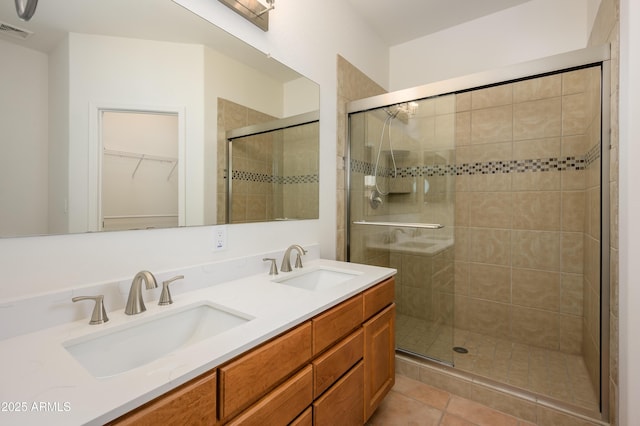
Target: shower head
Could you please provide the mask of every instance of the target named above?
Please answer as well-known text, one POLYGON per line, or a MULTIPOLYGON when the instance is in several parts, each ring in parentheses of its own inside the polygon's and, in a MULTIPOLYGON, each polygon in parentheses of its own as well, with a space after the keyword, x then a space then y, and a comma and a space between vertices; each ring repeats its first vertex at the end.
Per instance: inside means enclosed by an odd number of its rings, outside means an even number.
POLYGON ((385 109, 386 113, 388 114, 391 119, 397 118, 404 122, 405 122, 416 114, 418 107, 418 102, 406 102, 399 104, 393 105, 385 109))

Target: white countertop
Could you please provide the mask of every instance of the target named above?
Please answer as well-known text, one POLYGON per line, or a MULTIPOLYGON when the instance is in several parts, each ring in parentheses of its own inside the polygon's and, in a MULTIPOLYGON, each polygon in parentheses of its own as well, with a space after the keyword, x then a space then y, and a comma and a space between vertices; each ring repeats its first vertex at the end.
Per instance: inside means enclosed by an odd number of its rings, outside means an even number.
POLYGON ((109 322, 99 325, 88 325, 88 318, 0 341, 0 405, 0 424, 15 425, 62 425, 103 424, 155 398, 325 310, 395 274, 393 269, 327 260, 306 261, 304 270, 278 274, 277 278, 291 276, 319 267, 358 272, 353 278, 332 288, 320 291, 311 291, 273 282, 274 277, 263 274, 255 275, 175 296, 173 305, 159 307, 155 301, 146 302, 147 311, 136 316, 126 316, 122 310, 108 312, 109 322), (232 329, 161 357, 145 365, 108 378, 95 378, 64 348, 64 342, 129 324, 202 302, 237 311, 254 318, 232 329))

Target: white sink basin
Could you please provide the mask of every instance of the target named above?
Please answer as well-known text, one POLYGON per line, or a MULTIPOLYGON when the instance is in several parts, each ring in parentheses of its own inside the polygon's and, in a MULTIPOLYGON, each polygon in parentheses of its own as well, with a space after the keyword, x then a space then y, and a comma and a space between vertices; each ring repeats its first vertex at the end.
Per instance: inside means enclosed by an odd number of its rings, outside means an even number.
POLYGON ((314 291, 319 291, 328 289, 336 286, 342 283, 352 279, 361 274, 360 272, 352 271, 348 271, 329 268, 314 268, 316 269, 303 270, 299 272, 291 272, 292 275, 272 280, 281 284, 288 285, 303 289, 314 291))
POLYGON ((176 350, 181 349, 200 341, 224 332, 251 320, 252 317, 207 304, 196 305, 139 320, 134 323, 65 342, 63 345, 69 353, 95 377, 102 378, 116 375, 146 364, 176 350))

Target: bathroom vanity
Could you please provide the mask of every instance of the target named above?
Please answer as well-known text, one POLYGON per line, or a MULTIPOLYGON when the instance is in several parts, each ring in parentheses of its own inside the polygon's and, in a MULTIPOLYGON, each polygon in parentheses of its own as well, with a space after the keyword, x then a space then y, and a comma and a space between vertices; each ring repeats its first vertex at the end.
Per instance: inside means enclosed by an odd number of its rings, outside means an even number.
POLYGON ((174 304, 166 307, 147 301, 147 311, 131 317, 120 311, 109 312, 110 322, 89 326, 88 318, 0 341, 0 355, 7 361, 2 368, 3 381, 13 386, 1 390, 2 401, 26 402, 28 410, 0 414, 0 421, 15 424, 207 424, 287 424, 312 425, 364 424, 394 384, 394 326, 395 314, 393 269, 325 260, 306 261, 303 268, 273 276, 263 273, 176 295, 174 304), (181 336, 184 331, 171 323, 187 323, 197 319, 197 332, 175 349, 156 357, 148 352, 162 351, 162 345, 152 339, 158 323, 163 322, 159 334, 171 344, 174 334, 181 336), (57 403, 61 410, 35 411, 30 408, 37 401, 57 403), (234 318, 228 326, 218 312, 234 318), (142 338, 143 347, 131 349, 142 338))

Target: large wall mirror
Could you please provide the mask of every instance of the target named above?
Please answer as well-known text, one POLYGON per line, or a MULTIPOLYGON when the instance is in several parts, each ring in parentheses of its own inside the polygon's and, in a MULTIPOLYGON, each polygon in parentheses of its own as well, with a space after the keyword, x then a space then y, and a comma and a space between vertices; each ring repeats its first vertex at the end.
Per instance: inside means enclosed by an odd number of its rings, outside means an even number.
POLYGON ((308 218, 317 217, 318 119, 306 122, 304 126, 290 126, 290 118, 316 114, 319 107, 319 85, 218 28, 170 0, 67 0, 40 2, 32 19, 25 23, 17 18, 13 0, 0 2, 0 175, 0 237, 93 232, 114 229, 133 229, 308 218), (227 169, 230 161, 228 132, 259 127, 269 128, 233 142, 237 156, 233 172, 227 169), (260 179, 261 194, 271 191, 269 198, 249 196, 260 179), (304 200, 304 210, 295 210, 296 200, 304 200), (227 192, 229 187, 236 188, 233 199, 227 192), (236 209, 232 220, 227 213, 236 209))

